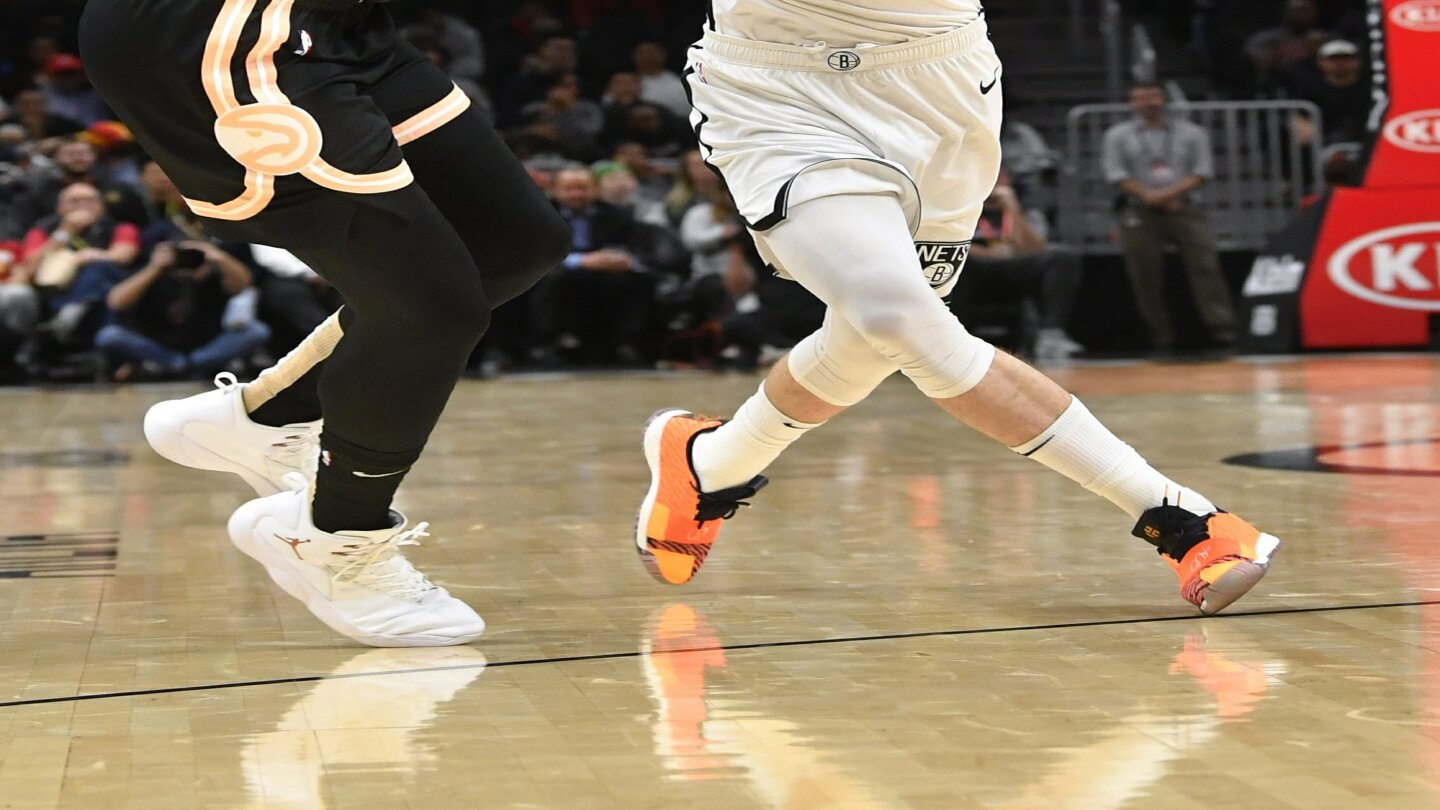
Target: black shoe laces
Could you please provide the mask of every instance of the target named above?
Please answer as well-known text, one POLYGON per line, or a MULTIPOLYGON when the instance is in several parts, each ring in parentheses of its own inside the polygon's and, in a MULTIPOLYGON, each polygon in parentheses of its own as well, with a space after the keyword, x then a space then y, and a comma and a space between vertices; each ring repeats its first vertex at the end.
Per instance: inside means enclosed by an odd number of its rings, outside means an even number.
POLYGON ((1161 505, 1145 511, 1132 531, 1133 535, 1154 545, 1158 553, 1179 561, 1194 547, 1209 538, 1208 517, 1199 515, 1177 506, 1168 505, 1168 500, 1161 505))
POLYGON ((752 497, 769 483, 765 476, 757 476, 748 483, 734 487, 709 493, 699 492, 696 514, 696 520, 698 525, 715 520, 726 520, 735 516, 741 507, 750 505, 746 499, 752 497))

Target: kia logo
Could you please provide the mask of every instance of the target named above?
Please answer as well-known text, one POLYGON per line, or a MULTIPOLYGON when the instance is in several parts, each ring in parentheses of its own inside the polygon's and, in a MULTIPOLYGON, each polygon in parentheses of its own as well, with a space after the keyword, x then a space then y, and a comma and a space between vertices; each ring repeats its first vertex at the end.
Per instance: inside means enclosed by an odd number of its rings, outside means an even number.
POLYGON ((1384 306, 1401 309, 1440 312, 1440 222, 1427 222, 1390 228, 1357 238, 1343 246, 1331 257, 1328 267, 1329 277, 1338 287, 1354 297, 1384 306))
POLYGON ((1440 0, 1410 0, 1397 6, 1391 11, 1390 18, 1395 25, 1416 31, 1425 32, 1440 32, 1440 0))
POLYGON ((1440 153, 1440 109, 1431 109, 1412 112, 1392 119, 1384 128, 1384 136, 1393 144, 1412 151, 1428 153, 1440 153))

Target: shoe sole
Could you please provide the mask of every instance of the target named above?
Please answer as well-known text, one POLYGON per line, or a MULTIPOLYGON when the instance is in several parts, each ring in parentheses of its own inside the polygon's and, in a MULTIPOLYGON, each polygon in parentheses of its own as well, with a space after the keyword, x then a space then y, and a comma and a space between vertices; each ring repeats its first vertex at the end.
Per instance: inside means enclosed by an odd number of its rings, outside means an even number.
POLYGON ((694 416, 691 412, 680 409, 668 408, 656 412, 647 420, 643 441, 644 453, 651 472, 651 486, 638 511, 635 527, 635 542, 641 563, 652 578, 663 584, 676 585, 664 577, 660 570, 658 562, 649 548, 646 532, 659 493, 661 481, 661 443, 666 425, 672 418, 694 416))
POLYGON ((1262 533, 1256 544, 1257 560, 1245 561, 1236 565, 1218 580, 1206 588, 1199 609, 1204 615, 1215 615, 1250 591, 1266 574, 1281 543, 1275 536, 1262 533))
POLYGON ((257 540, 255 530, 256 520, 251 519, 243 505, 229 520, 227 529, 232 542, 240 551, 262 565, 272 580, 289 595, 302 603, 318 619, 335 632, 368 646, 388 648, 453 646, 471 643, 483 635, 483 625, 480 631, 462 636, 418 635, 396 636, 370 633, 362 630, 336 609, 333 603, 304 577, 292 571, 287 561, 275 558, 273 546, 257 540))
POLYGON ((176 419, 172 413, 171 401, 157 403, 147 411, 143 421, 143 431, 150 446, 157 454, 179 465, 195 469, 229 473, 239 476, 263 498, 283 491, 262 474, 252 470, 184 435, 183 427, 188 422, 176 419))

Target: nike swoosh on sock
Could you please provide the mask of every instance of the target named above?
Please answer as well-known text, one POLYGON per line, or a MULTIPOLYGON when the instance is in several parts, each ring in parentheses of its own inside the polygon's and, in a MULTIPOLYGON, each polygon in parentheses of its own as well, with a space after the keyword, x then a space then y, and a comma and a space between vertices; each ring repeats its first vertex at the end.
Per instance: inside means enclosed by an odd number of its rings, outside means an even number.
POLYGON ((408 469, 382 474, 371 474, 358 471, 351 471, 354 476, 365 478, 380 478, 391 477, 403 474, 409 471, 409 467, 408 469))

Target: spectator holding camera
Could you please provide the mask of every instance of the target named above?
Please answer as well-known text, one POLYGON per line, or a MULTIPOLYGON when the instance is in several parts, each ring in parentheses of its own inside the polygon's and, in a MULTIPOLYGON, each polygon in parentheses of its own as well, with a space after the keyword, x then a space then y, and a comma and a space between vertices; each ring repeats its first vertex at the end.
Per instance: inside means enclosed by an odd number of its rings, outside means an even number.
POLYGON ((1232 346, 1237 332, 1234 305, 1221 270, 1216 241, 1203 211, 1193 203, 1193 195, 1213 177, 1213 158, 1208 131, 1198 125, 1169 115, 1164 89, 1153 83, 1136 83, 1130 90, 1130 103, 1136 117, 1109 128, 1103 140, 1103 168, 1106 178, 1124 195, 1118 205, 1122 248, 1138 307, 1149 330, 1154 350, 1163 353, 1173 350, 1176 334, 1166 301, 1164 283, 1166 245, 1173 245, 1179 252, 1197 307, 1215 345, 1232 346))
POLYGON ((253 318, 253 297, 239 297, 251 287, 252 273, 239 258, 205 238, 158 242, 151 253, 147 264, 113 288, 106 299, 116 321, 98 332, 94 345, 120 366, 116 379, 129 379, 137 372, 162 377, 184 377, 214 372, 245 358, 265 344, 271 334, 268 327, 253 318))

